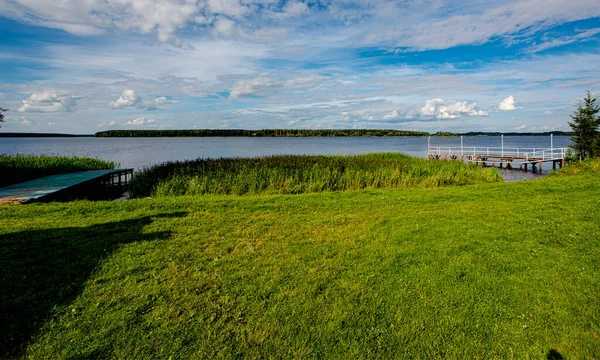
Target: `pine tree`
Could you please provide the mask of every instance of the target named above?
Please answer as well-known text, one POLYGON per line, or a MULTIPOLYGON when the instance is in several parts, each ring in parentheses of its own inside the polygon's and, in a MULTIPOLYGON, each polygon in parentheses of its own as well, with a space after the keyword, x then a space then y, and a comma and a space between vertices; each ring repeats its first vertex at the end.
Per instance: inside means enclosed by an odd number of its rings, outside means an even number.
POLYGON ((588 91, 587 95, 572 116, 573 122, 568 122, 574 134, 570 139, 572 143, 571 147, 574 151, 575 155, 583 159, 600 155, 600 136, 598 132, 600 125, 600 116, 597 115, 600 113, 600 108, 596 103, 597 99, 588 91))
POLYGON ((4 116, 3 112, 7 112, 9 110, 1 107, 0 107, 0 123, 3 122, 5 122, 5 114, 4 116))

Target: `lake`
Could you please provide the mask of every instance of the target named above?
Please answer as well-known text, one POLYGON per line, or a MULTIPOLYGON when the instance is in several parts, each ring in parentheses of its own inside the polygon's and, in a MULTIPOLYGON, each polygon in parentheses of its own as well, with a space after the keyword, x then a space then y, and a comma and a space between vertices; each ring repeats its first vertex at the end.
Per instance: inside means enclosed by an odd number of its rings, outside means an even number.
MULTIPOLYGON (((76 138, 0 138, 0 153, 17 154, 84 156, 95 157, 120 163, 121 167, 139 169, 171 160, 184 160, 200 158, 241 157, 250 157, 280 154, 357 154, 373 152, 400 152, 419 157, 427 157, 427 137, 315 137, 289 138, 285 137, 269 138, 236 138, 232 137, 214 138, 110 138, 78 137, 76 138)), ((550 137, 542 136, 504 136, 504 148, 550 148, 550 137)), ((501 147, 501 140, 499 136, 464 137, 464 147, 501 147)), ((460 146, 460 137, 431 137, 431 146, 455 147, 460 146)), ((554 136, 554 147, 567 147, 570 139, 565 136, 554 136)), ((515 171, 510 171, 507 180, 535 177, 532 173, 525 174, 515 171)))

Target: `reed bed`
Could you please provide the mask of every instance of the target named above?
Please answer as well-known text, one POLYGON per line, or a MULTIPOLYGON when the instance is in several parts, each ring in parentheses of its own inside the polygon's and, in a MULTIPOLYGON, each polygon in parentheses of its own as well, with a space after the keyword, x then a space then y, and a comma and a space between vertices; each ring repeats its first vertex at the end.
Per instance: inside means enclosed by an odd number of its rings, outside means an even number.
POLYGON ((452 185, 463 185, 503 181, 497 169, 465 164, 460 162, 441 161, 421 159, 398 153, 374 153, 352 156, 304 155, 282 155, 254 158, 227 158, 169 162, 148 168, 136 174, 131 183, 132 197, 219 194, 224 195, 295 194, 330 191, 388 188, 433 187, 452 185))
POLYGON ((47 176, 78 171, 108 169, 114 169, 117 164, 99 159, 94 158, 82 157, 52 156, 43 155, 39 156, 29 155, 12 155, 0 154, 0 172, 2 175, 0 178, 0 187, 47 176))

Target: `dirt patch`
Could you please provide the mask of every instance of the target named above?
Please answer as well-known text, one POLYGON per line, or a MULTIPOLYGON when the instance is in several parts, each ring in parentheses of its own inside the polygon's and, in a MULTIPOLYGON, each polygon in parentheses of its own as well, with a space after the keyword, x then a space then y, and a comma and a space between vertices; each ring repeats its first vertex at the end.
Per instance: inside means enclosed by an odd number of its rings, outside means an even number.
POLYGON ((26 200, 18 199, 0 199, 0 205, 7 205, 22 204, 26 202, 26 200))

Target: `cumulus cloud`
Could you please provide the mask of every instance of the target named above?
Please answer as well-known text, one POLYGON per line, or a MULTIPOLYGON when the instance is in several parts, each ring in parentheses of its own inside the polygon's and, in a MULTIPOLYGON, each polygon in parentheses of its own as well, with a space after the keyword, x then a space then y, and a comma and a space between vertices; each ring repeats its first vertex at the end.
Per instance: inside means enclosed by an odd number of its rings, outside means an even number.
POLYGON ((125 90, 119 98, 113 101, 108 104, 109 107, 115 109, 124 108, 128 107, 141 106, 141 98, 136 94, 134 90, 125 90))
POLYGON ((77 97, 70 95, 64 95, 48 92, 44 92, 42 93, 34 93, 27 99, 22 101, 22 106, 18 108, 18 112, 36 112, 45 113, 67 111, 73 111, 76 105, 76 101, 77 97))
POLYGON ((515 109, 515 99, 513 96, 509 96, 506 98, 499 104, 498 109, 501 111, 514 111, 515 109))
POLYGON ((421 116, 428 117, 434 117, 438 119, 452 119, 459 118, 462 116, 485 116, 489 115, 487 111, 477 109, 476 103, 450 101, 446 101, 439 98, 427 100, 425 104, 420 111, 421 116))
POLYGON ((153 119, 147 119, 144 117, 139 117, 135 119, 127 122, 126 121, 125 125, 138 125, 151 124, 155 122, 155 120, 153 119))
POLYGON ((103 122, 98 124, 99 127, 110 126, 115 126, 116 124, 116 122, 115 121, 111 121, 109 122, 103 122))
POLYGON ((548 116, 553 114, 553 112, 551 111, 546 111, 541 114, 543 116, 548 116))
POLYGON ((154 102, 158 105, 175 104, 180 102, 178 100, 170 99, 167 99, 169 98, 163 96, 154 99, 154 102))

